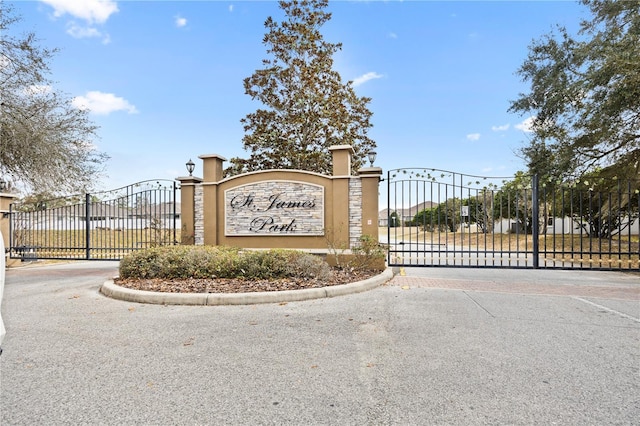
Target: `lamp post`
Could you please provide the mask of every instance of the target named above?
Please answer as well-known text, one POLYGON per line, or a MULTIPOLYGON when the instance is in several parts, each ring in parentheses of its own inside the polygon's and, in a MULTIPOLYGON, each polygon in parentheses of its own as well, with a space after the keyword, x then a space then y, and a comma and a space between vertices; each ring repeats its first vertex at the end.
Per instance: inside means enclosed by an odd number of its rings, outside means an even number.
POLYGON ((370 163, 370 167, 373 167, 377 154, 375 151, 369 151, 367 154, 368 159, 370 163))
POLYGON ((186 163, 186 167, 190 177, 191 175, 192 177, 193 170, 194 172, 195 165, 191 159, 188 159, 190 160, 186 163))

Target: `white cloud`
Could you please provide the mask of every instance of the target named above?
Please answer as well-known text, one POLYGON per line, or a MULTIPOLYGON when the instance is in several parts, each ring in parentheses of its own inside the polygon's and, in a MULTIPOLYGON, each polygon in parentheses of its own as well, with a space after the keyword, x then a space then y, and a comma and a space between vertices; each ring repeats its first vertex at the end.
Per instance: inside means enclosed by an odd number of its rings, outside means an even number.
POLYGON ((228 12, 232 12, 234 11, 234 7, 233 5, 229 5, 228 10, 230 11, 228 12))
POLYGON ((393 39, 397 39, 398 37, 398 35, 396 33, 392 32, 391 31, 388 35, 389 37, 393 39))
POLYGON ((533 132, 532 127, 535 117, 529 117, 522 122, 513 126, 517 129, 526 132, 533 132))
POLYGON ((175 23, 176 27, 181 28, 186 26, 187 24, 187 19, 180 16, 176 16, 175 19, 175 23))
POLYGON ((509 129, 510 128, 510 124, 504 124, 506 125, 493 126, 492 125, 491 130, 496 132, 505 131, 509 129))
POLYGON ((67 25, 67 30, 66 32, 70 35, 75 38, 84 38, 97 37, 101 37, 102 35, 99 30, 94 27, 88 27, 77 25, 74 21, 70 21, 67 25))
POLYGON ((473 134, 469 134, 466 136, 467 140, 474 141, 476 141, 480 139, 481 134, 479 133, 471 133, 473 134))
POLYGON ((375 72, 369 72, 367 73, 354 79, 353 82, 353 86, 356 87, 361 85, 368 81, 375 79, 378 79, 383 77, 383 75, 378 74, 375 72))
POLYGON ((97 23, 101 24, 107 21, 112 14, 118 12, 117 2, 111 0, 39 0, 42 2, 49 5, 54 8, 54 15, 56 18, 68 14, 76 18, 82 19, 90 24, 97 23))
POLYGON ((125 111, 131 114, 139 113, 136 107, 123 98, 110 93, 105 93, 98 91, 88 91, 85 96, 81 96, 75 97, 72 101, 72 103, 76 108, 90 110, 92 113, 100 115, 106 115, 116 111, 125 111))
POLYGON ((102 38, 102 43, 106 45, 110 43, 111 39, 109 34, 103 33, 94 27, 77 25, 74 21, 70 21, 67 25, 67 34, 68 34, 75 38, 89 38, 93 37, 98 38, 102 38))

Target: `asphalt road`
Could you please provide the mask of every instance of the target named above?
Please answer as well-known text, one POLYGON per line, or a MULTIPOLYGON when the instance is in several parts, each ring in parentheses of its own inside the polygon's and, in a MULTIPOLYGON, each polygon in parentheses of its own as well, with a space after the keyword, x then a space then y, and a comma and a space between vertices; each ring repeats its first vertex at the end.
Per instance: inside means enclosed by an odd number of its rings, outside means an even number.
POLYGON ((176 306, 146 305, 109 299, 97 293, 100 285, 117 272, 115 262, 95 262, 8 270, 2 310, 7 329, 0 364, 0 425, 219 425, 224 424, 277 425, 450 425, 505 424, 638 425, 640 417, 640 276, 617 273, 594 272, 455 269, 409 269, 386 285, 364 293, 311 301, 247 306, 176 306))

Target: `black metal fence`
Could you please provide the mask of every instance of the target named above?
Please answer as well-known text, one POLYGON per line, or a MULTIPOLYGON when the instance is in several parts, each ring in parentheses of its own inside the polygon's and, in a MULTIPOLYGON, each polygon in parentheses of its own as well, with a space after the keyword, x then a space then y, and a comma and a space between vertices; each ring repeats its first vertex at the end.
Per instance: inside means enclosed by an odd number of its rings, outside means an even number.
POLYGON ((518 174, 514 177, 492 177, 474 176, 435 169, 398 169, 387 172, 388 202, 387 217, 380 220, 388 227, 389 262, 390 266, 445 266, 539 268, 572 268, 618 270, 640 270, 640 218, 639 181, 596 180, 559 183, 539 180, 537 176, 518 174))
POLYGON ((118 260, 131 251, 158 245, 177 244, 180 215, 179 204, 175 199, 178 193, 176 183, 169 180, 153 180, 141 182, 114 190, 45 200, 28 198, 10 206, 10 257, 26 260, 51 259, 118 260))

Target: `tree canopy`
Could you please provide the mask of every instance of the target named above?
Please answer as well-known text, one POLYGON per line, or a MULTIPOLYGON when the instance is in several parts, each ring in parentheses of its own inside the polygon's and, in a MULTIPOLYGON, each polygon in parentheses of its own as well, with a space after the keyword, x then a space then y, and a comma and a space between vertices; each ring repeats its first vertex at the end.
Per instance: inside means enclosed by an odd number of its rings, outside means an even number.
POLYGON ((592 14, 591 19, 582 21, 577 35, 570 35, 564 26, 530 44, 528 57, 517 72, 530 86, 530 91, 519 95, 518 99, 511 103, 510 111, 531 114, 533 135, 529 145, 522 150, 531 172, 556 178, 582 174, 612 167, 629 178, 639 176, 640 156, 640 8, 637 1, 595 0, 581 0, 592 14))
POLYGON ((106 156, 96 150, 93 140, 95 136, 96 126, 90 122, 87 111, 78 109, 71 104, 72 99, 54 88, 50 77, 49 62, 58 50, 41 47, 35 34, 31 32, 19 37, 11 33, 11 27, 20 19, 5 2, 0 2, 0 99, 0 178, 12 180, 23 191, 41 193, 58 194, 73 191, 84 191, 91 187, 97 175, 101 172, 106 156))
POLYGON ((334 145, 351 145, 355 152, 352 164, 354 171, 363 166, 367 153, 375 147, 375 142, 366 135, 371 126, 370 119, 372 115, 367 106, 371 99, 357 96, 351 82, 343 83, 338 72, 334 71, 332 55, 341 49, 341 44, 326 42, 319 29, 331 18, 331 14, 324 11, 328 4, 328 0, 294 0, 279 2, 286 18, 280 23, 269 17, 264 24, 267 30, 263 41, 271 58, 262 60, 263 67, 244 80, 245 93, 265 106, 241 119, 244 128, 243 147, 251 153, 248 159, 236 158, 231 159, 232 166, 226 172, 233 174, 249 171, 271 169, 301 169, 323 173, 331 173, 331 155, 327 147, 334 145))

